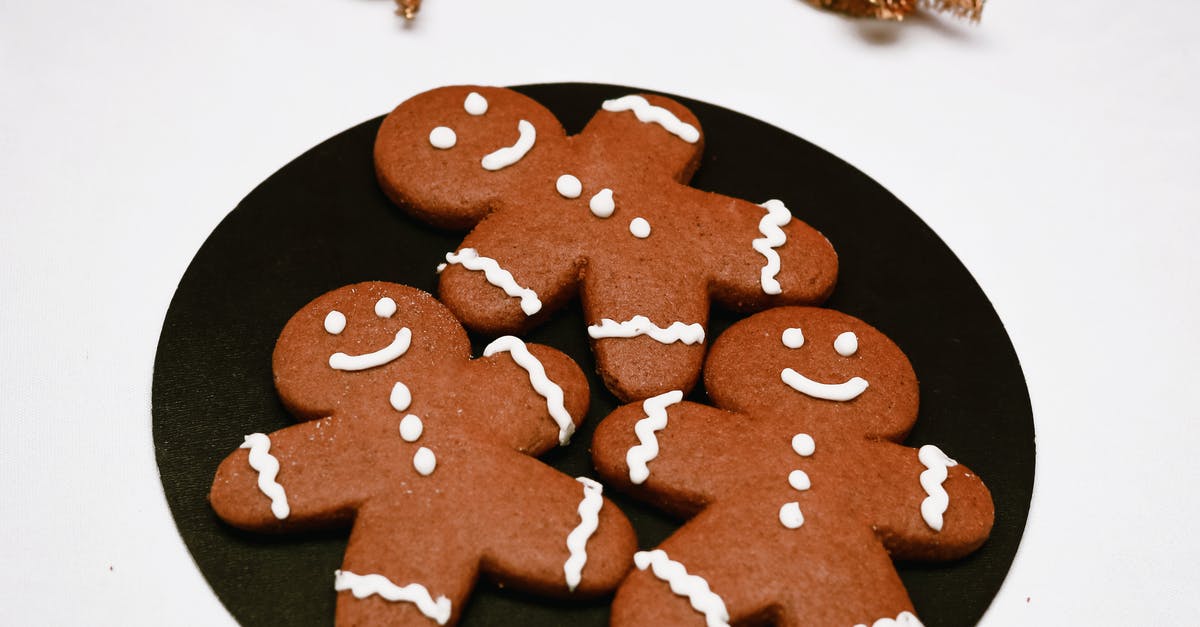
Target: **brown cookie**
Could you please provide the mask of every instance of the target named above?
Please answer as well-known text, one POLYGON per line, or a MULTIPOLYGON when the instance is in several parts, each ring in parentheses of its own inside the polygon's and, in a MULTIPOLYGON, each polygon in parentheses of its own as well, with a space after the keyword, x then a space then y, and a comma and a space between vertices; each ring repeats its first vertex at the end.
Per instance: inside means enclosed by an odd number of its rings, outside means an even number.
POLYGON ((466 333, 450 312, 428 294, 406 286, 377 282, 347 286, 318 297, 289 320, 276 345, 273 361, 277 389, 287 409, 303 422, 268 435, 254 434, 217 469, 209 499, 220 518, 237 527, 258 532, 288 532, 314 528, 353 527, 342 566, 332 582, 338 591, 337 625, 455 623, 478 574, 486 574, 506 586, 553 597, 594 596, 614 589, 626 572, 636 545, 632 527, 617 507, 602 497, 599 484, 587 479, 574 480, 532 458, 567 440, 587 411, 588 382, 572 360, 552 349, 505 336, 492 343, 481 358, 472 360, 466 333))
POLYGON ((779 304, 812 304, 824 301, 834 288, 838 261, 830 243, 776 200, 761 205, 692 188, 686 184, 698 166, 704 143, 697 119, 683 105, 656 95, 633 95, 598 103, 601 109, 579 135, 568 136, 549 110, 527 97, 508 89, 464 86, 435 89, 402 102, 382 123, 375 146, 376 171, 385 193, 413 216, 437 226, 472 229, 459 249, 447 255, 438 290, 442 300, 468 327, 486 333, 512 333, 530 328, 580 292, 599 371, 611 391, 623 399, 642 398, 672 389, 691 389, 701 369, 710 298, 737 310, 752 311, 779 304))
POLYGON ((592 452, 597 470, 613 485, 690 520, 655 550, 635 555, 637 567, 617 592, 612 613, 614 625, 709 625, 761 621, 782 625, 920 625, 891 560, 950 560, 969 554, 986 541, 994 519, 990 493, 977 476, 930 444, 918 450, 899 445, 917 419, 918 382, 906 357, 884 334, 857 319, 825 308, 787 307, 769 310, 735 324, 715 342, 706 362, 705 385, 717 408, 682 401, 676 391, 617 409, 596 428, 592 452))

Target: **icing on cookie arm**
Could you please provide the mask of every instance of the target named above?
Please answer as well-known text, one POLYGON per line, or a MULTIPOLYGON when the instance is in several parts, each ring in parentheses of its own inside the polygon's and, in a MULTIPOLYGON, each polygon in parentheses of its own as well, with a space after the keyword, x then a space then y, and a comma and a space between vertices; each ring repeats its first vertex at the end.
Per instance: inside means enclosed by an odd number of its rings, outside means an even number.
POLYGON ((871 480, 861 493, 864 508, 869 508, 880 538, 898 559, 953 559, 967 555, 983 544, 991 530, 994 514, 990 493, 981 479, 967 467, 950 459, 936 447, 929 445, 916 449, 887 442, 865 443, 864 462, 874 470, 868 474, 871 480))
POLYGON ((338 466, 351 449, 333 443, 343 429, 334 419, 327 419, 304 422, 270 434, 253 433, 221 463, 214 478, 209 499, 216 513, 229 524, 248 530, 272 530, 334 525, 349 518, 366 482, 359 481, 357 487, 346 489, 330 479, 345 471, 338 466))
POLYGON ((597 469, 608 482, 655 501, 673 503, 673 513, 687 517, 723 495, 736 492, 739 483, 732 478, 744 475, 735 470, 731 446, 737 446, 737 430, 747 428, 741 417, 713 408, 685 401, 672 403, 670 393, 620 407, 599 424, 592 440, 593 459, 597 469))

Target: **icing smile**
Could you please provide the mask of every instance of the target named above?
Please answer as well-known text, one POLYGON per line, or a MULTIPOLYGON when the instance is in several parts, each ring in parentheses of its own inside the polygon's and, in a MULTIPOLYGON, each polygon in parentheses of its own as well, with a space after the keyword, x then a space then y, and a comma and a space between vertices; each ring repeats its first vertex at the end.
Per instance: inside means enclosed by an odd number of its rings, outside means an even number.
POLYGON ((802 375, 791 368, 785 368, 780 375, 785 384, 797 391, 815 398, 834 401, 849 401, 855 399, 867 389, 869 384, 866 380, 859 377, 854 377, 840 384, 825 384, 814 381, 802 375))
POLYGON ((393 341, 387 346, 374 352, 358 355, 349 355, 339 352, 330 356, 329 365, 332 369, 347 371, 359 371, 387 364, 403 355, 409 348, 412 334, 408 328, 402 328, 397 332, 393 341))

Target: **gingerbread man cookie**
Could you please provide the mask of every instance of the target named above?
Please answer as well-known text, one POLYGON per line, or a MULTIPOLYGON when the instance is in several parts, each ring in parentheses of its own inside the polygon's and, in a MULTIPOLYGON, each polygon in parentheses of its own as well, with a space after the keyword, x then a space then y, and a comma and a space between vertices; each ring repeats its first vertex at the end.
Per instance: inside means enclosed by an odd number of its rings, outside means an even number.
POLYGON ((445 625, 456 621, 478 574, 488 575, 503 585, 553 597, 595 596, 614 589, 629 568, 636 543, 631 525, 594 480, 565 476, 532 457, 567 441, 588 410, 588 383, 574 362, 555 350, 503 336, 487 347, 482 358, 472 360, 467 334, 446 308, 424 292, 392 283, 372 282, 344 287, 317 298, 287 322, 272 357, 276 386, 285 406, 302 423, 268 434, 254 433, 218 467, 209 498, 217 514, 228 523, 254 532, 283 532, 336 527, 352 527, 343 565, 331 582, 339 593, 336 620, 339 625, 386 624, 445 625))
POLYGON ((657 95, 631 95, 604 102, 582 133, 569 137, 552 113, 528 97, 507 89, 463 86, 435 89, 402 102, 382 123, 375 146, 376 173, 386 194, 414 217, 441 227, 471 229, 458 250, 447 253, 440 280, 439 297, 470 328, 488 334, 515 333, 537 324, 579 292, 600 373, 611 392, 627 400, 694 386, 703 360, 706 326, 711 298, 736 310, 751 311, 779 304, 816 304, 828 298, 836 281, 837 257, 825 236, 798 219, 778 200, 757 204, 692 188, 686 184, 699 165, 704 143, 698 120, 681 104, 657 95))
POLYGON ((613 484, 690 521, 654 550, 635 555, 636 569, 617 591, 612 614, 614 625, 719 625, 748 622, 782 625, 920 625, 891 560, 951 560, 971 553, 987 539, 993 523, 993 503, 981 479, 930 444, 914 450, 900 444, 917 419, 918 382, 906 357, 885 335, 859 320, 831 310, 787 306, 761 313, 735 324, 714 343, 704 370, 706 387, 717 408, 681 401, 681 392, 672 392, 619 408, 597 427, 592 450, 597 470, 613 484))

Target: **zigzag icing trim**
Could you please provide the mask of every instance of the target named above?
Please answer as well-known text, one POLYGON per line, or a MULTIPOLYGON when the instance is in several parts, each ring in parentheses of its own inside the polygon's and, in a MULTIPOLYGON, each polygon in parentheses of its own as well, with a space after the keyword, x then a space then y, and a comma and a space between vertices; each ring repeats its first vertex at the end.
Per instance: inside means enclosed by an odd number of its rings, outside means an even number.
POLYGON ((645 335, 663 344, 669 344, 679 342, 689 345, 703 342, 705 335, 704 327, 698 323, 686 324, 679 321, 674 322, 665 328, 657 326, 647 316, 637 315, 629 320, 619 322, 603 317, 599 325, 589 325, 588 330, 589 336, 594 339, 613 338, 630 338, 645 335))
POLYGON ((940 532, 943 527, 943 517, 949 503, 949 495, 942 485, 948 476, 948 468, 957 465, 956 461, 950 458, 935 445, 924 445, 919 450, 918 456, 919 460, 927 469, 920 474, 920 482, 922 487, 928 495, 921 503, 921 515, 929 527, 940 532))
POLYGON ((605 101, 602 105, 603 110, 613 112, 632 111, 640 122, 647 123, 655 123, 689 143, 696 143, 700 137, 700 133, 693 125, 683 122, 668 109, 650 104, 644 97, 636 95, 628 95, 617 99, 605 101))
POLYGON ((568 444, 575 430, 575 425, 564 404, 564 395, 561 387, 549 379, 541 362, 529 352, 524 341, 514 336, 502 336, 489 344, 483 351, 483 357, 489 357, 499 352, 509 352, 515 362, 527 372, 531 383, 535 391, 546 399, 548 412, 559 428, 559 441, 562 446, 568 444))
POLYGON ((692 607, 704 615, 708 627, 728 627, 729 613, 721 597, 712 592, 707 581, 700 576, 690 575, 682 564, 669 558, 663 550, 641 551, 634 554, 634 561, 638 569, 645 570, 649 566, 655 577, 668 583, 672 591, 677 595, 687 597, 692 607))
POLYGON ((792 215, 782 201, 771 199, 760 205, 768 211, 760 220, 758 228, 763 237, 754 239, 751 246, 766 258, 766 264, 761 270, 760 283, 765 294, 776 295, 782 292, 780 284, 776 278, 781 268, 781 258, 774 249, 786 244, 786 233, 781 229, 791 221, 792 215))
POLYGON ((640 443, 630 448, 626 456, 630 479, 635 484, 642 484, 649 476, 648 462, 656 457, 660 451, 655 433, 667 426, 668 419, 666 408, 681 401, 683 396, 682 391, 676 390, 646 399, 642 406, 646 416, 635 424, 634 429, 640 443))
POLYGON ((422 614, 444 626, 450 619, 452 608, 450 599, 440 595, 435 601, 423 584, 411 583, 402 587, 397 585, 381 574, 359 575, 349 571, 337 570, 335 574, 335 590, 339 592, 349 590, 355 598, 362 599, 374 594, 392 602, 412 602, 422 614))
POLYGON ((599 513, 603 504, 602 485, 588 477, 580 477, 576 480, 583 484, 583 497, 578 507, 578 511, 581 522, 567 536, 566 543, 570 554, 564 565, 564 574, 569 590, 573 592, 581 581, 582 572, 587 560, 586 543, 599 527, 599 513))
MULTIPOLYGON (((881 618, 872 623, 870 627, 924 627, 923 625, 915 615, 907 611, 902 611, 895 619, 891 618, 881 618)), ((859 624, 854 627, 868 627, 866 624, 859 624)))
POLYGON ((279 460, 269 453, 271 442, 267 435, 260 433, 254 433, 244 437, 244 443, 238 448, 249 449, 249 464, 258 474, 257 484, 260 491, 271 500, 271 509, 274 516, 279 520, 286 519, 290 513, 285 490, 276 480, 280 467, 279 460))
POLYGON ((447 253, 445 259, 448 264, 458 264, 471 271, 483 271, 487 282, 502 289, 508 296, 519 298, 521 308, 526 315, 530 316, 540 311, 542 304, 536 293, 531 289, 523 287, 517 283, 511 272, 503 269, 495 259, 482 256, 473 248, 463 248, 457 253, 447 253))

